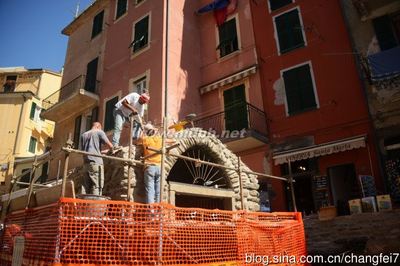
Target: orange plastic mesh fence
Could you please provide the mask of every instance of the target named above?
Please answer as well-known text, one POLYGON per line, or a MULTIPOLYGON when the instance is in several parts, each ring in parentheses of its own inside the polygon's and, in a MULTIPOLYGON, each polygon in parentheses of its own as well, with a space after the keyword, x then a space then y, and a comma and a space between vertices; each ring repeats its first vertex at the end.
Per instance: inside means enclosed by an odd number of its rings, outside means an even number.
POLYGON ((298 257, 306 253, 304 232, 301 217, 298 213, 259 213, 240 211, 226 211, 189 208, 179 208, 166 204, 155 204, 149 205, 117 201, 98 201, 63 198, 58 203, 37 209, 12 213, 7 218, 0 248, 2 265, 11 265, 14 241, 16 236, 25 236, 24 265, 140 265, 185 265, 189 264, 238 265, 245 264, 246 256, 258 256, 289 255, 298 257))

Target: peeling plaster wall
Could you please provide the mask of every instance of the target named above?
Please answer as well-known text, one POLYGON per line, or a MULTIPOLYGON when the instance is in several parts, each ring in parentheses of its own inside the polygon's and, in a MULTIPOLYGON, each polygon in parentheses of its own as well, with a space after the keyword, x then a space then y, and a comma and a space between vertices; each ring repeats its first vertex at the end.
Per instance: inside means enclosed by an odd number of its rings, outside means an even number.
MULTIPOLYGON (((396 125, 398 125, 400 121, 400 79, 398 78, 393 82, 383 82, 378 85, 376 84, 369 84, 365 78, 364 81, 367 94, 369 109, 375 126, 378 130, 396 125)), ((366 56, 380 52, 379 42, 377 40, 371 19, 369 19, 362 21, 351 1, 342 0, 343 12, 349 27, 351 37, 353 41, 356 52, 362 56, 366 56)), ((390 10, 390 12, 395 12, 395 10, 390 10)), ((365 77, 365 73, 362 74, 365 77)))

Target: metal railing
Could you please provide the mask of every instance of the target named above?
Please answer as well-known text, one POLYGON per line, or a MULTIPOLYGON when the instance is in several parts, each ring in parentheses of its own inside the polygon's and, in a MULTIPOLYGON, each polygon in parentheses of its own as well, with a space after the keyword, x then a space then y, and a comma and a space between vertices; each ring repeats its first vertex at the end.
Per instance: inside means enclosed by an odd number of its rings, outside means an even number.
POLYGON ((232 131, 237 130, 237 131, 248 130, 256 132, 261 135, 267 137, 268 130, 267 132, 266 116, 264 112, 251 104, 246 102, 241 102, 232 105, 224 110, 224 111, 201 118, 194 121, 194 125, 212 133, 213 133, 221 139, 232 138, 236 134, 232 134, 232 131))
POLYGON ((81 75, 76 78, 64 86, 59 90, 55 92, 43 100, 43 101, 42 105, 43 109, 47 110, 49 109, 57 103, 65 100, 71 96, 73 94, 81 89, 97 94, 99 94, 100 86, 100 81, 96 81, 91 84, 87 82, 86 81, 86 75, 81 75))

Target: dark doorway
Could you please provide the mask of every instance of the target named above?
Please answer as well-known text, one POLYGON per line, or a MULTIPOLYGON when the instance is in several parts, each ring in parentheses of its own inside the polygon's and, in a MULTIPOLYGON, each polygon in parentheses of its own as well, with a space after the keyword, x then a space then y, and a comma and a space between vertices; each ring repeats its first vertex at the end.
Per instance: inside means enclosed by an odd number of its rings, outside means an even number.
MULTIPOLYGON (((297 161, 291 162, 292 176, 294 181, 293 185, 296 202, 297 211, 308 215, 316 212, 313 195, 312 184, 312 178, 316 173, 318 164, 316 158, 304 160, 297 161)), ((290 190, 290 186, 288 186, 287 194, 288 204, 288 209, 293 211, 293 205, 292 198, 290 190)), ((289 173, 288 164, 281 165, 282 176, 289 177, 289 173)))
POLYGON ((355 172, 355 168, 353 164, 346 164, 328 168, 328 173, 331 184, 331 189, 334 205, 337 207, 338 215, 345 215, 350 214, 348 204, 348 200, 359 197, 359 188, 355 172))
POLYGON ((225 199, 221 198, 214 198, 197 196, 187 195, 177 195, 179 194, 175 195, 175 206, 180 207, 196 208, 211 209, 218 209, 223 210, 227 209, 225 205, 225 199))
POLYGON ((98 62, 98 58, 95 58, 95 59, 88 63, 87 66, 87 70, 85 82, 85 90, 89 91, 90 92, 96 92, 97 74, 98 62))
POLYGON ((311 213, 315 212, 315 208, 314 203, 312 189, 312 176, 310 175, 300 175, 302 176, 298 176, 293 180, 295 180, 294 185, 295 196, 296 200, 296 204, 298 211, 306 214, 307 215, 311 214, 311 213))

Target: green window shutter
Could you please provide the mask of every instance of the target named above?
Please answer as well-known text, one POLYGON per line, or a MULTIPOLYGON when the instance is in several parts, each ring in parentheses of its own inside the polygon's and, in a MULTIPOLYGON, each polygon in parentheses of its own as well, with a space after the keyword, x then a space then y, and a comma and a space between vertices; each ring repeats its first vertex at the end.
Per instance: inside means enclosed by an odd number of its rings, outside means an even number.
POLYGON ((374 28, 377 38, 379 42, 379 45, 382 51, 384 50, 388 50, 389 49, 397 46, 397 42, 394 34, 392 22, 389 16, 385 15, 386 16, 379 17, 372 20, 374 28))
POLYGON ((30 119, 33 120, 34 120, 35 116, 36 109, 37 105, 35 102, 32 102, 30 113, 30 119))
POLYGON ((299 13, 297 9, 291 11, 281 15, 275 18, 275 21, 278 38, 279 44, 279 49, 281 53, 284 53, 300 47, 303 47, 305 44, 303 37, 303 33, 302 28, 299 17, 299 13))
POLYGON ((313 109, 317 107, 314 93, 314 89, 310 70, 310 66, 307 64, 294 69, 289 70, 284 72, 283 75, 285 87, 285 91, 287 100, 288 113, 291 115, 313 109))
POLYGON ((76 148, 77 150, 79 146, 80 134, 81 125, 82 117, 80 114, 79 116, 75 118, 74 134, 73 141, 75 150, 76 148))
POLYGON ((118 0, 117 2, 116 19, 117 19, 122 16, 122 15, 126 13, 127 7, 127 0, 118 0))
POLYGON ((270 6, 271 11, 273 11, 285 6, 293 2, 291 1, 293 0, 269 0, 270 6))
POLYGON ((36 152, 36 149, 37 139, 31 136, 29 146, 29 152, 34 153, 36 152))
POLYGON ((103 25, 104 11, 102 11, 96 15, 93 20, 92 33, 91 38, 93 38, 99 34, 102 30, 103 25))
POLYGON ((230 19, 232 20, 227 21, 220 26, 219 27, 219 42, 220 42, 217 48, 218 49, 220 50, 220 57, 226 56, 227 55, 237 50, 238 50, 238 41, 236 27, 236 20, 234 19, 230 19))
POLYGON ((114 127, 114 122, 113 111, 115 107, 115 105, 118 101, 119 100, 118 96, 115 97, 106 102, 106 105, 104 119, 104 131, 108 131, 113 129, 114 127))
POLYGON ((134 43, 133 48, 133 52, 135 52, 148 45, 148 36, 149 16, 147 16, 135 24, 134 43))

